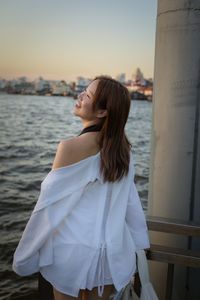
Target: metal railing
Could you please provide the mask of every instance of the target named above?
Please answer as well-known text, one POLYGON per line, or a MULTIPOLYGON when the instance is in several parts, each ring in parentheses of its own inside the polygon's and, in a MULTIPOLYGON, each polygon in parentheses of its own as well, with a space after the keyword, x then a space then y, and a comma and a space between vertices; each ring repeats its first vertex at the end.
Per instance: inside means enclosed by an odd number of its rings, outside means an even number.
MULTIPOLYGON (((147 251, 147 258, 154 261, 163 262, 168 264, 167 278, 165 298, 167 300, 172 300, 174 268, 176 264, 183 265, 186 267, 200 268, 200 251, 195 251, 188 249, 176 248, 172 246, 167 246, 156 244, 151 244, 150 250, 147 251)), ((155 231, 165 233, 175 234, 182 235, 188 237, 200 237, 200 224, 198 224, 171 219, 155 217, 151 217, 147 216, 147 223, 149 231, 155 231)))

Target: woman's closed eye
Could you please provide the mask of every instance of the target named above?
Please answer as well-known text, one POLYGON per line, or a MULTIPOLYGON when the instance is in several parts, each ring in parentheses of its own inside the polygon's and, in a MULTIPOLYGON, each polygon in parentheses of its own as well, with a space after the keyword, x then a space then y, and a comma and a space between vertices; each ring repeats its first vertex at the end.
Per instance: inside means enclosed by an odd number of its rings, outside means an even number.
POLYGON ((87 90, 85 90, 85 93, 88 98, 91 99, 88 93, 87 94, 87 90))

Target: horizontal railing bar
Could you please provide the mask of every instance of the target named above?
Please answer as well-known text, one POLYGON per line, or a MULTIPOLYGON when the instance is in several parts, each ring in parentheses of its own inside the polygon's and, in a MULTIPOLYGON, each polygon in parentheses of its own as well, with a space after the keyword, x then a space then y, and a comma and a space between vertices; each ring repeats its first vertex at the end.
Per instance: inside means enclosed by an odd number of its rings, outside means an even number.
POLYGON ((179 264, 184 265, 190 267, 200 268, 200 253, 195 251, 182 249, 169 247, 158 245, 151 245, 150 250, 147 250, 147 258, 151 260, 163 262, 170 264, 179 264))
POLYGON ((165 218, 148 216, 146 217, 148 229, 151 231, 156 231, 168 233, 178 234, 183 235, 200 237, 200 224, 198 224, 193 222, 189 222, 178 220, 165 218))

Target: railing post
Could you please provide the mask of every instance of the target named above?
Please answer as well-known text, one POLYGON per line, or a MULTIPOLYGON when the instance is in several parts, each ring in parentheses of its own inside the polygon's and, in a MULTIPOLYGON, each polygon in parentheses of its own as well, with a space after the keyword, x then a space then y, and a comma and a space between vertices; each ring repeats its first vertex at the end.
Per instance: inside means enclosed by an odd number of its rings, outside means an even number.
POLYGON ((165 300, 171 300, 172 298, 173 286, 173 282, 174 268, 174 264, 168 264, 167 278, 166 291, 165 296, 165 300))

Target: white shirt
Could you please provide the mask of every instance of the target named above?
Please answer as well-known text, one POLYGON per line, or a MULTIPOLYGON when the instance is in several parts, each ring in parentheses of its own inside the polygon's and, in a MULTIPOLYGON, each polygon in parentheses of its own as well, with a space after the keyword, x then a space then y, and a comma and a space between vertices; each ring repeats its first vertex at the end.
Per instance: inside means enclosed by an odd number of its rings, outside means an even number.
POLYGON ((71 165, 50 171, 42 182, 40 196, 27 224, 14 255, 13 270, 21 276, 25 276, 40 271, 45 278, 58 290, 66 294, 77 297, 80 289, 91 289, 97 285, 99 289, 99 295, 102 295, 104 284, 114 284, 118 291, 128 283, 135 272, 136 267, 135 256, 135 250, 149 248, 148 232, 144 215, 134 181, 134 172, 133 159, 131 154, 128 175, 115 183, 103 182, 100 172, 100 151, 98 153, 71 165))

